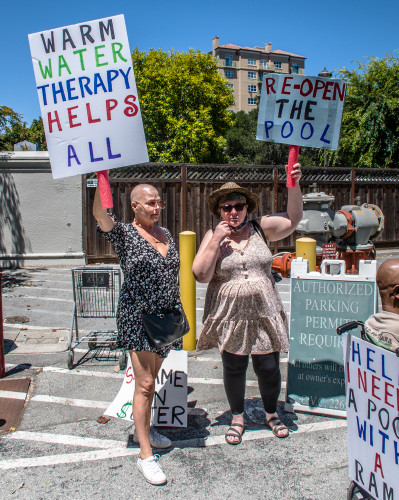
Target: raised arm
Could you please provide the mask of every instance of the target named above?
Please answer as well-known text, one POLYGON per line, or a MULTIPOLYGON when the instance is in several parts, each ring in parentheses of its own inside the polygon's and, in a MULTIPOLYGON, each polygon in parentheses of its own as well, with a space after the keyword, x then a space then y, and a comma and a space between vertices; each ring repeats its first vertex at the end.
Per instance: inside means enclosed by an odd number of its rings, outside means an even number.
POLYGON ((192 270, 195 277, 198 282, 205 283, 209 282, 212 278, 214 274, 218 255, 220 250, 220 245, 223 240, 230 235, 231 232, 228 226, 227 222, 223 221, 219 223, 214 232, 210 230, 206 233, 202 241, 199 249, 194 260, 192 270))
POLYGON ((111 216, 107 213, 107 209, 103 209, 102 206, 100 196, 99 188, 97 186, 95 194, 93 205, 93 214, 102 231, 106 232, 110 232, 114 227, 115 223, 111 216))
POLYGON ((288 196, 287 211, 284 213, 270 215, 261 217, 259 222, 266 236, 269 241, 278 241, 288 236, 295 231, 296 228, 302 218, 303 212, 303 202, 301 189, 299 183, 301 176, 301 165, 298 163, 294 165, 294 170, 292 171, 292 175, 296 180, 296 186, 292 188, 288 188, 288 196))

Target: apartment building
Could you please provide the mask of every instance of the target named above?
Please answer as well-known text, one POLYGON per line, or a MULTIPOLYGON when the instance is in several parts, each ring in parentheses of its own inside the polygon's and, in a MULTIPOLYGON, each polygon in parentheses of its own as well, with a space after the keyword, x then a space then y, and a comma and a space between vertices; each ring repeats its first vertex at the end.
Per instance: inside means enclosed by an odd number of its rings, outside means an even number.
POLYGON ((261 90, 261 85, 265 74, 272 73, 305 74, 305 57, 280 50, 272 50, 272 43, 267 43, 262 47, 242 47, 232 44, 219 45, 219 36, 214 36, 212 43, 212 55, 218 60, 219 70, 222 75, 228 79, 229 86, 233 89, 235 101, 234 105, 229 108, 233 111, 238 111, 242 110, 247 112, 256 107, 261 90))

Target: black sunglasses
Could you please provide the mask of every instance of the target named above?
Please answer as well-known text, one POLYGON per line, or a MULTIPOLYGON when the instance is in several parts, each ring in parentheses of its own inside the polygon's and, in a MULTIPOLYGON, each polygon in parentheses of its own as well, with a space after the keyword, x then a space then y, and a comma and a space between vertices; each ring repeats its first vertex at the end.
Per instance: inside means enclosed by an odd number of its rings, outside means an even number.
POLYGON ((233 209, 233 208, 238 212, 242 211, 246 205, 245 203, 238 203, 235 205, 226 204, 228 205, 222 205, 220 208, 224 211, 228 213, 230 213, 233 209))

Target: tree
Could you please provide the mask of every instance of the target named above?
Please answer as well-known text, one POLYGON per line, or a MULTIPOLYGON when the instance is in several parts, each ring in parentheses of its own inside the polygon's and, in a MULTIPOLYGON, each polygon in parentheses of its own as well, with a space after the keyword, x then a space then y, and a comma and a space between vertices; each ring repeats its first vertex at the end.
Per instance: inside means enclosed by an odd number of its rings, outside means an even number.
POLYGON ((366 64, 357 62, 357 68, 351 71, 344 68, 340 70, 340 76, 346 79, 348 84, 342 123, 340 145, 337 153, 330 153, 330 162, 339 165, 362 167, 373 167, 390 168, 397 167, 399 163, 399 59, 393 55, 387 55, 382 59, 371 56, 366 64))
POLYGON ((176 162, 221 163, 227 161, 224 135, 233 122, 228 108, 234 101, 232 93, 225 79, 219 75, 216 62, 211 55, 192 50, 187 53, 173 52, 165 52, 161 50, 151 50, 147 53, 135 49, 132 54, 133 63, 150 160, 161 162, 176 162))
POLYGON ((33 120, 31 126, 27 128, 27 123, 23 121, 22 116, 6 106, 0 106, 0 150, 7 151, 12 151, 17 143, 25 140, 37 144, 39 150, 47 150, 47 146, 45 136, 42 119, 41 118, 33 120))

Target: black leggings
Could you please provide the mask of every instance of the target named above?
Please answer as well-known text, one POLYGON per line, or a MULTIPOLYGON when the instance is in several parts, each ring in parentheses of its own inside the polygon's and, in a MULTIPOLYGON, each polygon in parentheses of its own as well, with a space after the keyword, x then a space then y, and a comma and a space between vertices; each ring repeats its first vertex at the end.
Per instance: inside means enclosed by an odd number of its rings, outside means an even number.
MULTIPOLYGON (((280 357, 279 352, 273 352, 268 354, 251 356, 254 370, 257 376, 260 393, 263 402, 264 408, 267 413, 276 413, 278 397, 280 393, 281 385, 281 376, 279 364, 280 357)), ((246 379, 246 375, 249 359, 249 355, 237 355, 224 351, 222 354, 224 386, 228 401, 233 414, 240 414, 244 412, 244 403, 246 379)))

